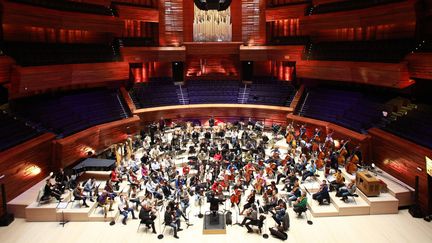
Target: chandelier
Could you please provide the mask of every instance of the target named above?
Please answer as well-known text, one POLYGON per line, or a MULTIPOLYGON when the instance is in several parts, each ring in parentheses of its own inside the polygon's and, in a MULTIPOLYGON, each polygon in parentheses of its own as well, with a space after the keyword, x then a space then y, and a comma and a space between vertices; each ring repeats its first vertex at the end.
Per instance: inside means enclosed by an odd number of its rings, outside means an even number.
POLYGON ((230 5, 232 0, 194 0, 196 6, 201 10, 207 11, 208 10, 212 10, 223 11, 227 9, 230 5))

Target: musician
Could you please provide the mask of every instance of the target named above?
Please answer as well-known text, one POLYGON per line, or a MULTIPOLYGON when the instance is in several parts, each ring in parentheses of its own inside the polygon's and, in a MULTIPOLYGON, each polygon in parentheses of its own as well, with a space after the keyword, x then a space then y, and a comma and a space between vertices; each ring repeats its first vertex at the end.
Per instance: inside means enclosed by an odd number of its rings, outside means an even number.
POLYGON ((310 164, 308 164, 306 170, 307 170, 304 174, 303 172, 302 181, 303 183, 308 177, 313 176, 315 175, 316 171, 316 166, 313 159, 312 161, 311 159, 310 164))
POLYGON ((271 189, 268 189, 264 195, 263 196, 264 204, 263 209, 266 214, 269 210, 270 210, 276 206, 277 206, 277 199, 276 195, 277 193, 271 189))
POLYGON ((272 217, 279 226, 281 226, 282 223, 286 213, 286 207, 284 203, 279 203, 279 205, 275 207, 275 210, 273 211, 269 211, 272 215, 272 217))
POLYGON ((189 202, 190 200, 188 191, 186 190, 184 186, 179 189, 180 203, 181 209, 183 213, 186 213, 187 208, 190 206, 189 202))
POLYGON ((345 186, 340 187, 336 195, 338 197, 343 197, 340 199, 346 202, 348 200, 348 196, 351 195, 352 195, 355 193, 357 186, 356 188, 355 180, 353 179, 345 186))
POLYGON ((299 197, 293 205, 293 210, 299 215, 307 210, 307 199, 306 192, 302 192, 301 197, 299 197))
POLYGON ((113 200, 109 197, 109 193, 108 192, 104 190, 99 196, 97 200, 98 202, 98 206, 102 207, 104 211, 104 216, 106 219, 107 215, 108 210, 109 211, 113 211, 112 207, 113 203, 113 200), (108 207, 109 204, 109 209, 107 209, 108 207))
POLYGON ((326 180, 323 180, 321 184, 318 192, 312 195, 312 197, 313 199, 318 201, 320 206, 321 205, 322 205, 324 200, 325 200, 329 203, 330 202, 330 198, 328 188, 328 184, 327 186, 326 180))
POLYGON ((68 183, 70 178, 65 173, 63 169, 64 168, 60 168, 58 173, 56 174, 55 179, 57 186, 61 193, 63 193, 65 189, 66 188, 67 188, 69 183, 68 183))
POLYGON ((256 191, 254 190, 252 190, 248 196, 246 201, 248 202, 245 204, 244 204, 242 212, 241 211, 240 215, 243 215, 244 211, 252 206, 255 202, 256 191))
POLYGON ((88 179, 86 183, 84 185, 84 191, 89 193, 89 197, 91 202, 94 202, 92 192, 95 190, 96 186, 96 180, 93 176, 92 178, 88 179))
POLYGON ((302 138, 305 133, 306 135, 306 130, 307 132, 306 127, 303 123, 303 125, 301 125, 300 130, 299 128, 300 132, 299 138, 302 138))
POLYGON ((109 193, 109 197, 112 199, 114 199, 117 195, 116 191, 115 193, 114 190, 111 180, 107 180, 105 185, 104 190, 108 192, 109 193))
POLYGON ((156 234, 155 225, 154 221, 156 218, 156 211, 151 205, 147 204, 143 204, 143 205, 139 213, 139 217, 141 221, 142 224, 145 224, 149 229, 151 226, 152 230, 152 234, 156 234))
POLYGON ((248 234, 252 232, 252 227, 251 229, 250 224, 256 224, 256 222, 258 219, 258 211, 256 205, 257 204, 252 204, 252 206, 248 209, 246 211, 246 215, 243 219, 242 223, 239 225, 243 227, 245 224, 248 230, 248 234))
POLYGON ((345 180, 341 170, 339 168, 336 173, 333 175, 335 179, 335 180, 330 183, 330 190, 331 192, 334 188, 337 192, 339 189, 339 188, 344 186, 344 180, 345 180))
POLYGON ((293 189, 289 192, 288 192, 287 196, 289 205, 291 205, 291 202, 297 200, 298 196, 299 198, 301 194, 299 182, 298 178, 295 178, 294 185, 293 184, 293 189))
POLYGON ((82 187, 78 185, 74 190, 73 192, 74 200, 83 200, 82 206, 87 207, 89 207, 86 202, 87 196, 85 196, 83 192, 83 188, 82 187))
POLYGON ((55 187, 52 183, 51 185, 50 179, 47 179, 46 182, 44 189, 44 192, 42 198, 47 198, 51 197, 51 196, 56 198, 59 202, 63 200, 63 198, 61 198, 61 192, 55 188, 55 187))
POLYGON ((123 224, 126 225, 126 221, 128 217, 129 211, 132 215, 133 220, 134 219, 138 219, 135 216, 135 214, 133 208, 129 207, 128 199, 126 195, 122 194, 121 193, 119 200, 119 204, 118 208, 120 212, 120 214, 124 216, 123 220, 122 221, 123 224))
POLYGON ((211 128, 215 125, 215 121, 213 115, 209 120, 209 125, 211 128))
POLYGON ((117 168, 113 168, 112 172, 111 170, 110 178, 111 182, 116 183, 113 185, 117 188, 119 188, 119 183, 121 182, 121 178, 118 177, 118 173, 117 168))
POLYGON ((174 238, 178 239, 179 238, 177 234, 178 231, 182 231, 182 229, 180 227, 180 220, 176 218, 175 214, 170 206, 166 206, 166 210, 164 216, 164 221, 165 225, 173 228, 174 232, 174 238))
POLYGON ((210 203, 210 211, 212 212, 213 216, 216 216, 219 209, 219 204, 224 202, 225 200, 226 199, 222 199, 218 198, 214 191, 211 191, 207 200, 208 203, 210 203))

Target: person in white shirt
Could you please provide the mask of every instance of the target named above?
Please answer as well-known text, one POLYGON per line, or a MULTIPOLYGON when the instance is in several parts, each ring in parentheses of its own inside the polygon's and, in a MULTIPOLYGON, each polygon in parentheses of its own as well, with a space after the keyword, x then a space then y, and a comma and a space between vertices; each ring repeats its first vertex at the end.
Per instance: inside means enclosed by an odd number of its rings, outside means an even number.
POLYGON ((128 217, 129 212, 131 212, 132 216, 133 219, 137 219, 135 216, 133 208, 129 207, 129 204, 127 196, 123 194, 121 194, 119 200, 119 205, 118 207, 121 215, 125 216, 124 217, 122 221, 123 224, 126 225, 126 221, 128 217))

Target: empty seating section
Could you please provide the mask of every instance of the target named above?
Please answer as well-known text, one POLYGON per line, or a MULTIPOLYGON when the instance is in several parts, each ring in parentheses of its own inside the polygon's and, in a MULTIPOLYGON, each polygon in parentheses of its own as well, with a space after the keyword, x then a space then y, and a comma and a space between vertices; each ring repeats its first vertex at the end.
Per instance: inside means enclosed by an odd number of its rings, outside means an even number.
MULTIPOLYGON (((313 14, 322 14, 326 13, 342 11, 346 11, 360 9, 372 7, 385 4, 404 1, 405 0, 350 0, 348 1, 343 1, 333 2, 322 4, 317 5, 312 7, 311 12, 313 16, 313 14)), ((311 11, 306 11, 309 13, 311 11)))
POLYGON ((254 104, 272 105, 281 106, 289 106, 294 96, 296 91, 294 87, 287 81, 283 81, 260 79, 261 80, 256 80, 252 83, 247 103, 254 104))
POLYGON ((423 104, 418 104, 416 108, 408 111, 406 115, 398 117, 396 121, 392 122, 382 129, 387 131, 396 135, 412 141, 426 147, 432 148, 432 106, 423 104))
POLYGON ((24 142, 37 136, 41 134, 38 130, 34 129, 25 122, 10 114, 2 110, 0 113, 0 151, 2 151, 24 142))
POLYGON ((322 42, 313 44, 310 54, 310 59, 315 60, 344 61, 357 61, 384 62, 395 63, 399 62, 409 53, 415 48, 415 41, 410 39, 399 39, 397 40, 362 41, 331 42, 322 42))
POLYGON ((332 89, 317 88, 311 90, 304 94, 304 98, 299 104, 300 106, 299 115, 331 122, 359 132, 363 132, 373 126, 381 123, 382 115, 382 111, 388 109, 386 103, 389 99, 384 96, 367 96, 360 92, 332 89))
POLYGON ((78 93, 52 97, 34 97, 11 101, 11 107, 14 113, 33 122, 42 128, 46 128, 61 136, 66 136, 96 125, 126 118, 129 116, 121 99, 117 91, 101 90, 94 90, 78 93))
POLYGON ((237 103, 239 90, 242 82, 236 81, 200 81, 188 81, 186 86, 189 98, 190 105, 191 104, 219 103, 237 103))
POLYGON ((99 44, 65 44, 43 43, 12 42, 11 42, 3 42, 1 45, 5 54, 12 57, 20 66, 34 66, 49 65, 62 64, 85 63, 110 62, 117 60, 117 56, 112 46, 99 44))
POLYGON ((113 12, 110 8, 100 5, 79 2, 75 2, 63 0, 9 0, 12 2, 27 4, 51 9, 76 12, 87 13, 93 14, 113 16, 113 12))
POLYGON ((135 105, 138 109, 143 108, 162 106, 175 105, 180 105, 177 95, 176 90, 176 86, 171 82, 169 82, 165 79, 161 78, 161 79, 151 81, 147 83, 139 83, 134 85, 130 92, 131 97, 135 105))

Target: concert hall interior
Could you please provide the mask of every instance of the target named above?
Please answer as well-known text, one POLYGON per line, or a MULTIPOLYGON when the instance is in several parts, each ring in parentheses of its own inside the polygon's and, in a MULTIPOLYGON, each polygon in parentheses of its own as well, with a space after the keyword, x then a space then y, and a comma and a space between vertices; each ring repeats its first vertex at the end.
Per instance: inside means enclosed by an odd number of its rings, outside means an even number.
POLYGON ((164 241, 191 242, 280 242, 432 242, 432 0, 0 0, 0 242, 160 242, 164 241))

